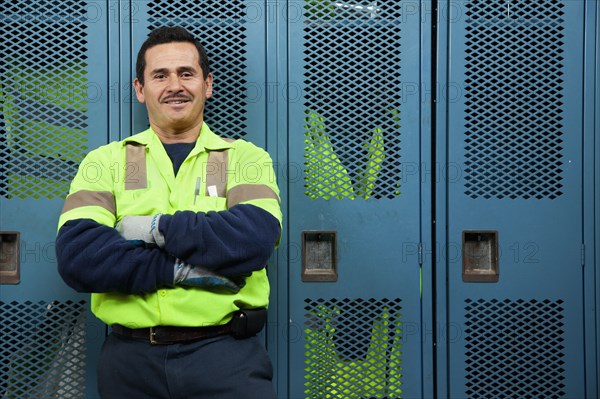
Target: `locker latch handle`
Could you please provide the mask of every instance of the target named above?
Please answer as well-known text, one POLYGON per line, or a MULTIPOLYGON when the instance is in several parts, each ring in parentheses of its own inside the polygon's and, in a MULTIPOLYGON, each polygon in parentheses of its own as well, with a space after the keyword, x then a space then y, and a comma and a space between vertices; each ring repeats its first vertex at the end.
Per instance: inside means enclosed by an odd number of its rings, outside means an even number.
POLYGON ((336 282, 338 277, 337 252, 337 235, 336 231, 302 231, 302 281, 307 282, 336 282))
POLYGON ((0 231, 0 284, 20 284, 20 233, 15 231, 0 231))
POLYGON ((464 282, 497 282, 499 278, 498 232, 491 230, 468 230, 462 232, 462 278, 464 282))

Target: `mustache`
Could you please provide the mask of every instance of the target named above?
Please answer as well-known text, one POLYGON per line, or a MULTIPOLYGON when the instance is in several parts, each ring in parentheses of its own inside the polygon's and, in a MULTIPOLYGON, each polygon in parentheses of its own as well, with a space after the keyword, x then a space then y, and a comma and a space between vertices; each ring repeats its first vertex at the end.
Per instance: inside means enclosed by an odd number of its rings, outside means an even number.
POLYGON ((191 101, 191 98, 187 97, 189 96, 176 95, 172 95, 174 96, 169 96, 162 99, 161 98, 161 102, 176 101, 191 101))

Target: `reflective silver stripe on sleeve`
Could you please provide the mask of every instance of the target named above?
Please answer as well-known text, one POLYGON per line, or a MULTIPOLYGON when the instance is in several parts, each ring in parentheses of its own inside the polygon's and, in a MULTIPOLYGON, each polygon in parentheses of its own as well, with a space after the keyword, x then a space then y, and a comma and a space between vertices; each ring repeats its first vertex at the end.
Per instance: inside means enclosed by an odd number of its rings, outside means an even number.
POLYGON ((104 208, 114 215, 116 212, 116 204, 114 195, 110 192, 106 191, 99 191, 81 190, 69 195, 66 199, 61 213, 64 213, 73 209, 86 206, 98 206, 104 208))
POLYGON ((231 188, 227 194, 227 208, 230 208, 242 202, 258 199, 274 199, 279 201, 279 197, 277 195, 271 188, 266 185, 256 184, 241 184, 231 188))
MULTIPOLYGON (((206 185, 205 192, 205 196, 215 196, 212 194, 216 193, 218 197, 226 197, 227 182, 228 154, 228 149, 221 150, 214 150, 209 152, 207 161, 205 181, 206 185)), ((227 138, 220 138, 229 143, 235 142, 235 140, 227 138)))
POLYGON ((226 197, 227 179, 228 153, 226 150, 220 151, 214 151, 209 152, 206 168, 206 181, 205 196, 213 196, 215 192, 218 197, 226 197))
POLYGON ((128 142, 126 146, 125 184, 125 190, 129 190, 142 189, 147 187, 146 153, 146 146, 132 142, 128 142))

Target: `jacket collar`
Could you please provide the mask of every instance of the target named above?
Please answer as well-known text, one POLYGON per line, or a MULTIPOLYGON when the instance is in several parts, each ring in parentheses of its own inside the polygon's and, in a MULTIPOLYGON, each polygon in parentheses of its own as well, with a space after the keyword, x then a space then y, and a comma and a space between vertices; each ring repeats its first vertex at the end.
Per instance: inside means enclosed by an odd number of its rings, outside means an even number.
MULTIPOLYGON (((193 152, 220 150, 228 149, 232 147, 232 143, 225 140, 213 133, 206 123, 203 122, 199 136, 194 147, 193 152)), ((150 127, 147 130, 127 138, 122 141, 123 145, 132 142, 149 147, 152 147, 160 144, 162 145, 156 133, 150 127)))

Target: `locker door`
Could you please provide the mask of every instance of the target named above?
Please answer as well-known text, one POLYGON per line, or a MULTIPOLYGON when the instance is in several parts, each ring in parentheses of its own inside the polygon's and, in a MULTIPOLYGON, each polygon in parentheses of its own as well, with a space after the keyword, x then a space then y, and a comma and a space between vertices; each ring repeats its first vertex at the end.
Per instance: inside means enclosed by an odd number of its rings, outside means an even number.
POLYGON ((288 8, 289 50, 288 102, 289 116, 288 212, 289 306, 289 394, 289 398, 384 398, 419 397, 421 384, 420 293, 420 268, 417 253, 420 236, 419 168, 420 134, 418 83, 420 79, 420 24, 417 4, 402 2, 371 2, 369 7, 347 2, 289 2, 288 8))
POLYGON ((462 89, 460 99, 448 103, 448 163, 460 172, 447 181, 447 322, 458 331, 448 343, 448 397, 466 398, 500 397, 581 398, 585 396, 584 369, 582 239, 582 111, 584 2, 559 0, 525 1, 486 1, 450 1, 448 81, 457 83, 462 89))
POLYGON ((108 136, 108 69, 105 62, 108 52, 107 2, 17 1, 3 2, 0 42, 2 106, 0 148, 0 325, 0 396, 8 398, 50 397, 73 398, 96 398, 95 366, 97 354, 105 331, 104 327, 89 311, 89 294, 79 295, 64 284, 57 272, 54 243, 58 218, 70 183, 82 158, 91 149, 106 143, 108 136))

